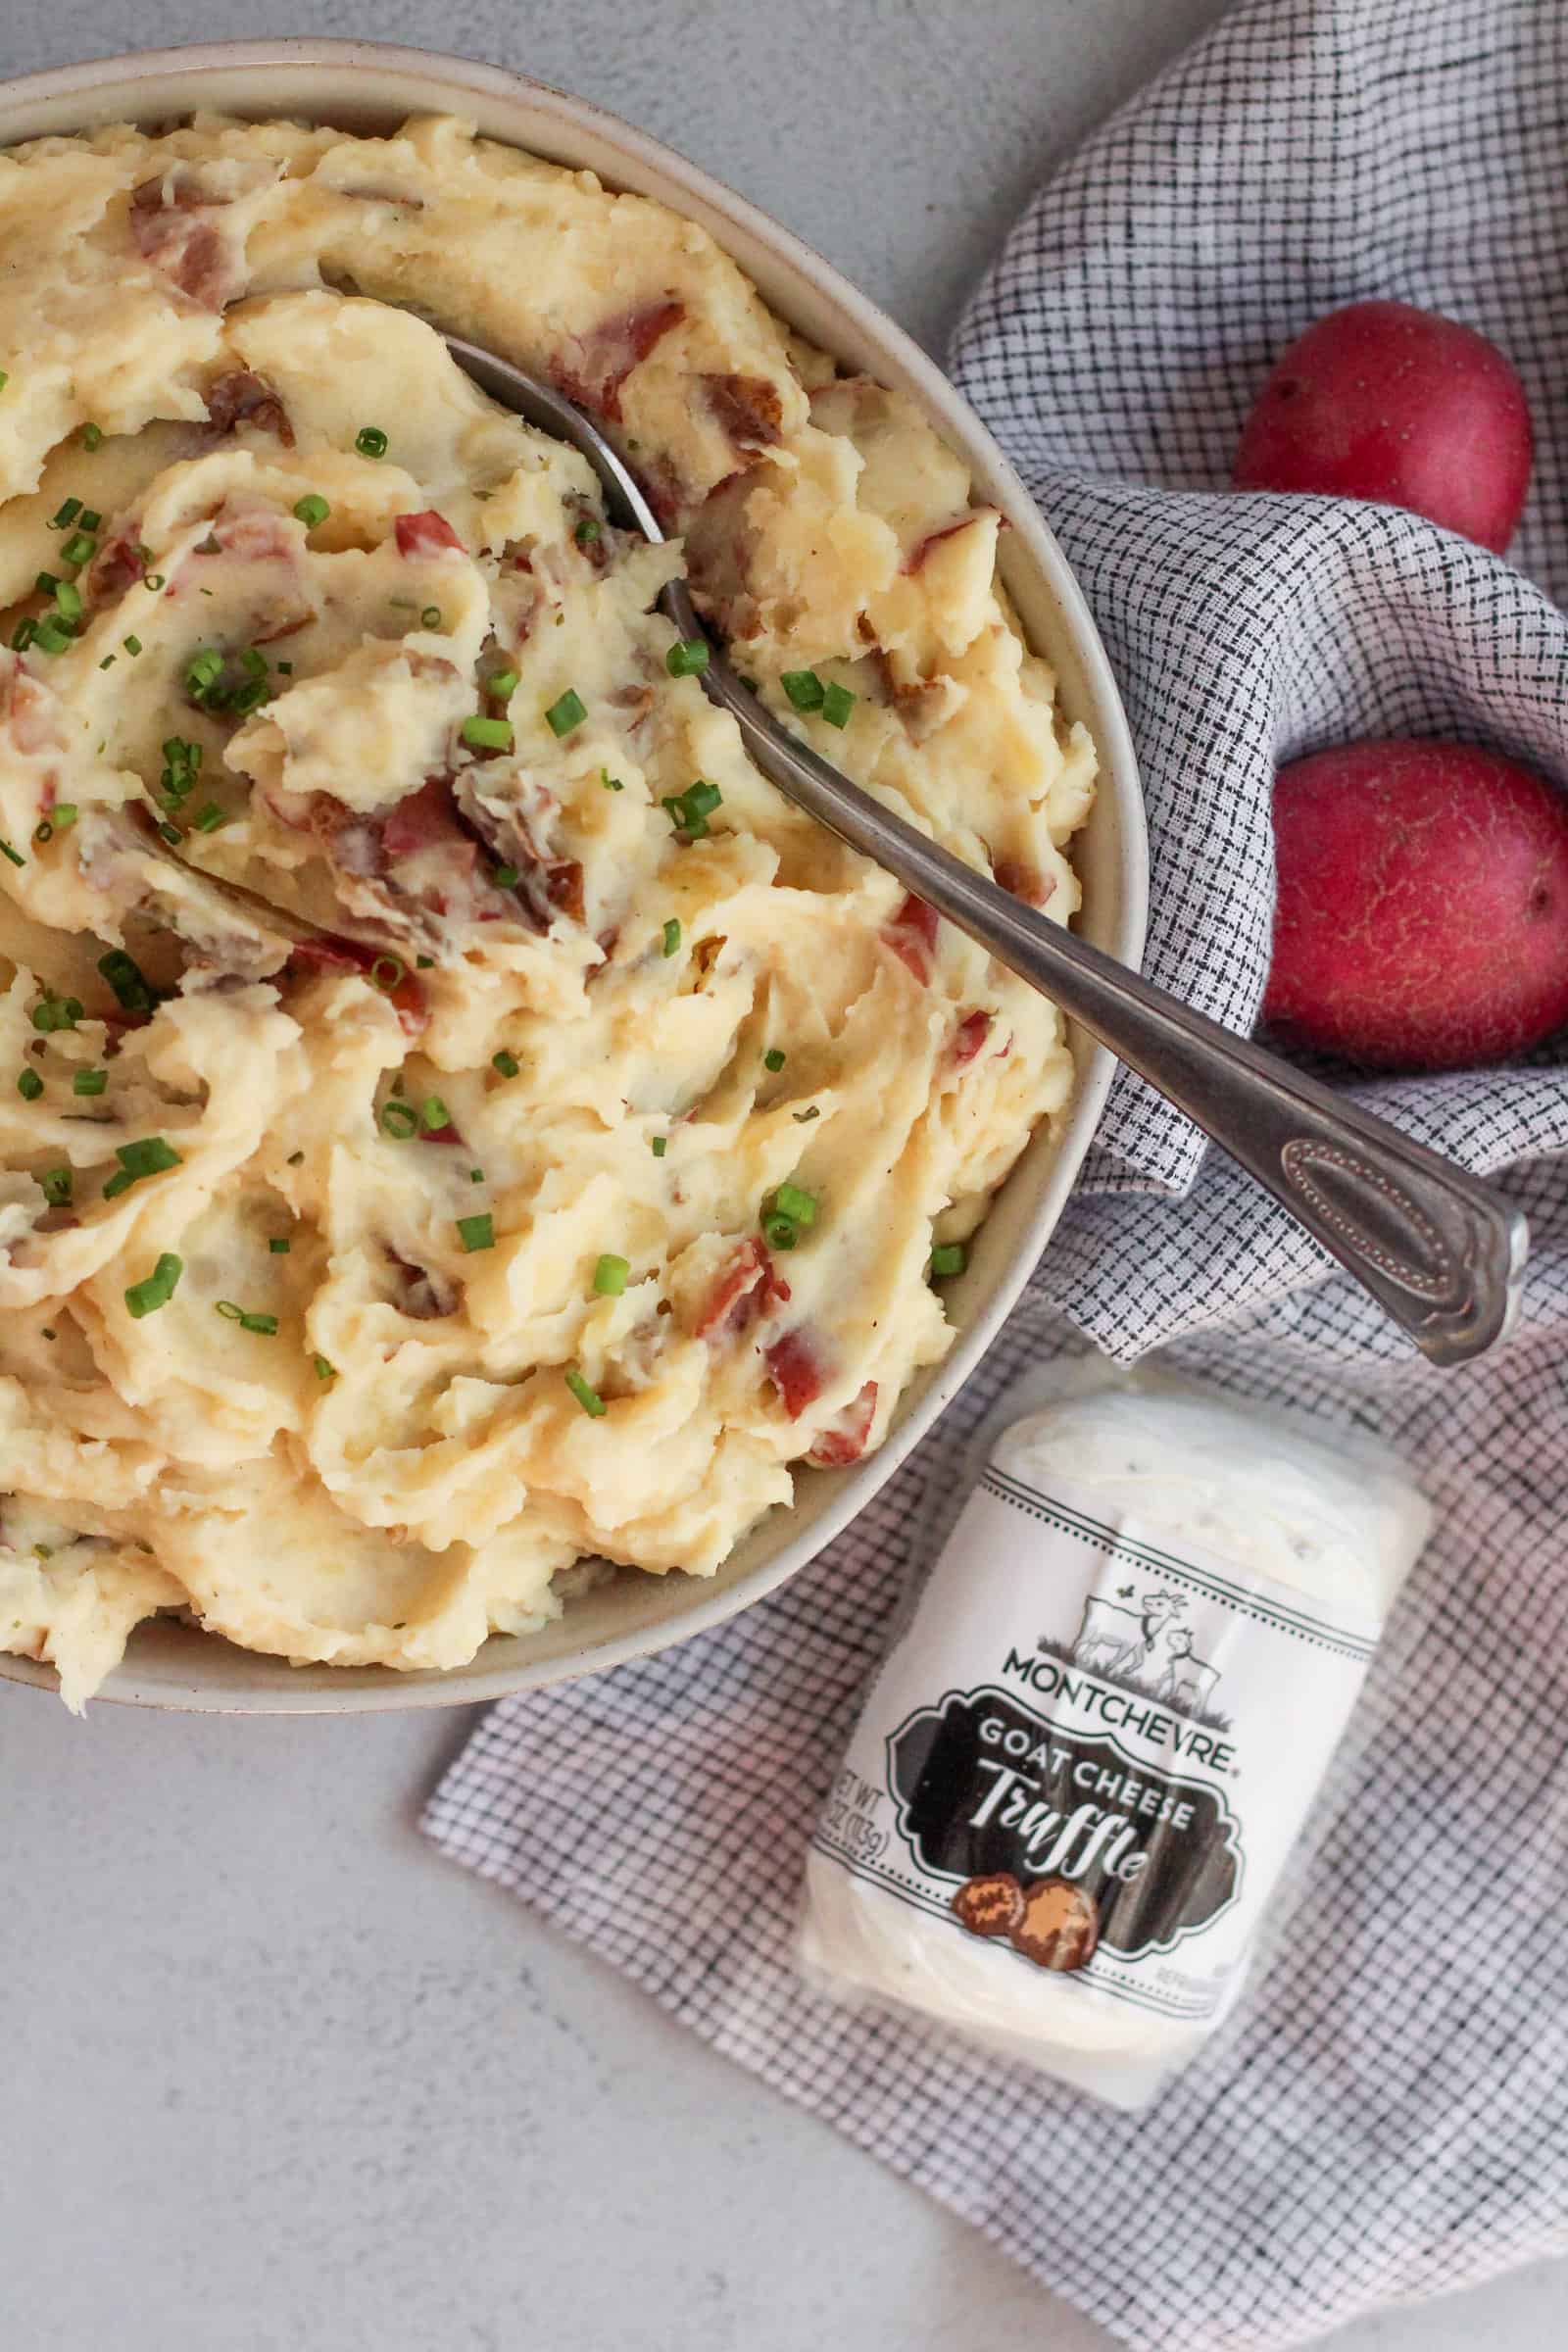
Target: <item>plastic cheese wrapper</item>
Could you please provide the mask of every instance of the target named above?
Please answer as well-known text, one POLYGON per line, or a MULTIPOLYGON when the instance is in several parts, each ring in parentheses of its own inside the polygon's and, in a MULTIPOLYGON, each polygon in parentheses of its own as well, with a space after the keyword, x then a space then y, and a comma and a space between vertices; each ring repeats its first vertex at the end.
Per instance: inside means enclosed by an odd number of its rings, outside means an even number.
POLYGON ((1285 1866, 1352 1707, 1393 1601, 1427 1537, 1431 1513, 1393 1456, 1373 1444, 1190 1386, 1082 1358, 1025 1384, 980 1436, 974 1489, 871 1689, 811 1841, 799 1954, 808 1981, 838 1997, 901 2006, 1124 2108, 1142 2108, 1216 2029, 1238 1997, 1285 1866))

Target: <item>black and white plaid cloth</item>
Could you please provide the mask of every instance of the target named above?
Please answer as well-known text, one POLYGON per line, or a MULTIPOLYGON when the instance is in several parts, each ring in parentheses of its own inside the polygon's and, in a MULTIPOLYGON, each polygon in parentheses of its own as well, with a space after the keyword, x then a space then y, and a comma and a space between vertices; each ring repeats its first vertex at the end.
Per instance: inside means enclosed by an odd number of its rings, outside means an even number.
MULTIPOLYGON (((1134 1079, 1121 1078, 1086 1177, 1024 1302, 944 1423, 841 1541, 771 1601, 664 1657, 494 1710, 430 1803, 426 1827, 453 1856, 512 1886, 720 2047, 964 2214, 1030 2270, 1146 2352, 1254 2352, 1303 2341, 1379 2304, 1434 2295, 1568 2245, 1568 1572, 1562 1524, 1568 1440, 1568 1089, 1560 1056, 1524 1069, 1367 1087, 1363 1099, 1473 1167, 1497 1171, 1531 1215, 1536 1243, 1522 1332, 1496 1358, 1458 1373, 1429 1371, 1293 1226, 1134 1079), (964 1435, 1021 1368, 1061 1344, 1062 1316, 1118 1355, 1152 1348, 1241 1395, 1295 1400, 1384 1433, 1419 1471, 1440 1529, 1397 1612, 1336 1771, 1273 1951, 1230 2027, 1148 2117, 1124 2118, 897 2019, 840 2013, 801 1988, 790 1961, 804 1847, 907 1565, 932 1557, 950 1514, 964 1435)), ((1568 11, 1555 0, 1262 0, 1240 10, 1085 145, 1022 220, 956 336, 956 374, 1029 480, 1090 594, 1126 696, 1147 783, 1154 850, 1152 975, 1240 1030, 1256 1015, 1270 929, 1268 785, 1276 760, 1366 734, 1422 733, 1481 740, 1568 777, 1568 11), (1244 412, 1273 354, 1323 310, 1375 293, 1448 312, 1495 337, 1527 382, 1539 434, 1535 494, 1512 566, 1409 515, 1348 503, 1221 495, 1244 412)))

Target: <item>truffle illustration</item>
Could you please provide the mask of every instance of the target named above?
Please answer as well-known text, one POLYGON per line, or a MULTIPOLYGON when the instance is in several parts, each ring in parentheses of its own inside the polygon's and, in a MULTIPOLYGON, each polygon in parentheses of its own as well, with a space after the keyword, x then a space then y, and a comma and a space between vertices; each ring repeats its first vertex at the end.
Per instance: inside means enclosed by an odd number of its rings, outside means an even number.
POLYGON ((1018 1880, 1009 1874, 1002 1873, 971 1878, 956 1892, 951 1907, 962 1925, 976 1936, 1004 1936, 1012 1935, 1025 1916, 1024 1894, 1018 1880))
POLYGON ((1038 1882, 1022 1892, 1020 1916, 1006 1931, 1015 1949, 1038 1965, 1055 1972, 1072 1972, 1087 1964, 1097 1945, 1100 1915, 1093 1895, 1071 1882, 1057 1878, 1038 1882))

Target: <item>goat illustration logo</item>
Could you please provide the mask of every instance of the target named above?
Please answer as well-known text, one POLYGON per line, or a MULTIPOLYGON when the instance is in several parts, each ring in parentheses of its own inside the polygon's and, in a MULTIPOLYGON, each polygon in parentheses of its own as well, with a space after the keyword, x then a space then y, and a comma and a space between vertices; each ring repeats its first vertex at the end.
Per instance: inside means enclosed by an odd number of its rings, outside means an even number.
POLYGON ((1155 1589, 1134 1598, 1131 1586, 1119 1590, 1132 1600, 1132 1606, 1092 1594, 1085 1599, 1080 1627, 1071 1648, 1071 1664, 1097 1676, 1129 1687, 1180 1714, 1194 1714, 1208 1706, 1219 1680, 1218 1671, 1196 1655, 1191 1629, 1179 1621, 1187 1604, 1185 1595, 1155 1589))

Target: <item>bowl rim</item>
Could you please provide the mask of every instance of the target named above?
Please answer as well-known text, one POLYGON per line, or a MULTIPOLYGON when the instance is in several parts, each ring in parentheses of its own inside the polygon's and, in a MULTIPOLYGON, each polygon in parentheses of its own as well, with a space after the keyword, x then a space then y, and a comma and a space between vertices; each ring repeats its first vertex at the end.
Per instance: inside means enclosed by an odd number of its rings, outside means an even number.
MULTIPOLYGON (((320 119, 331 121, 335 104, 376 104, 373 76, 417 74, 428 88, 428 112, 465 113, 465 98, 544 115, 569 151, 546 159, 569 164, 572 142, 612 148, 633 168, 627 179, 591 163, 609 185, 658 182, 660 200, 700 220, 723 248, 726 227, 757 247, 851 331, 876 344, 1013 524, 1023 557, 1044 581, 1095 706, 1101 786, 1113 794, 1118 856, 1109 929, 1112 953, 1137 969, 1148 932, 1149 848, 1137 760, 1116 680, 1083 591, 1032 495, 975 412, 921 345, 810 246, 724 182, 609 109, 528 74, 412 44, 291 35, 270 40, 195 43, 100 57, 0 80, 0 148, 137 116, 137 87, 159 79, 189 80, 188 100, 157 109, 177 116, 202 105, 201 80, 220 74, 254 74, 259 79, 257 118, 312 119, 297 97, 267 104, 266 81, 312 69, 368 75, 362 97, 321 94, 320 119), (25 128, 17 118, 79 100, 79 118, 57 133, 25 128)), ((947 1357, 875 1453, 854 1469, 827 1474, 838 1488, 773 1554, 662 1622, 633 1626, 579 1652, 486 1666, 483 1648, 469 1664, 438 1672, 315 1665, 304 1672, 333 1679, 255 1685, 138 1671, 133 1649, 95 1694, 101 1701, 183 1712, 342 1714, 470 1704, 602 1671, 700 1636, 773 1592, 829 1544, 892 1476, 977 1366, 1019 1297, 1048 1243, 1099 1124, 1115 1066, 1107 1050, 1076 1034, 1074 1091, 1031 1213, 973 1317, 965 1320, 947 1357)), ((0 1651, 0 1679, 53 1692, 59 1688, 53 1666, 0 1651)), ((481 135, 538 154, 539 143, 481 125, 481 135)), ((270 1654, 258 1663, 270 1672, 284 1662, 270 1654)))

